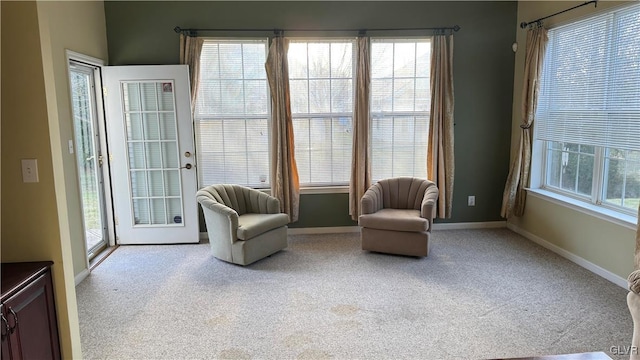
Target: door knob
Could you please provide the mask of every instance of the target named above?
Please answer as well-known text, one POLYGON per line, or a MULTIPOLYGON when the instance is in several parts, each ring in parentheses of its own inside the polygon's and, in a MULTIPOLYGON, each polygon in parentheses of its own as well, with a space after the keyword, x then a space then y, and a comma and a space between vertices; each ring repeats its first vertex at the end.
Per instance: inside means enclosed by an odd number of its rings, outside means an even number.
POLYGON ((191 169, 192 167, 193 166, 189 163, 188 163, 184 166, 180 168, 183 169, 191 169))

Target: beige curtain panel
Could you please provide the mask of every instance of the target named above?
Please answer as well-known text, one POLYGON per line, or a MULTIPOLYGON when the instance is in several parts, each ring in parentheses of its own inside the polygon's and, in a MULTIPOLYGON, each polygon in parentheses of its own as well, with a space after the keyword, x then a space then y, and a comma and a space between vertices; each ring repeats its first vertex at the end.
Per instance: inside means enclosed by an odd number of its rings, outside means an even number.
POLYGON ((513 215, 520 216, 524 214, 526 195, 525 187, 529 186, 532 147, 531 130, 534 120, 537 105, 539 90, 539 78, 542 71, 542 65, 548 38, 546 29, 541 27, 528 30, 527 37, 523 87, 522 94, 522 118, 521 133, 518 151, 512 162, 504 191, 501 212, 502 217, 507 218, 513 215))
POLYGON ((290 99, 287 53, 289 45, 289 40, 282 37, 277 37, 272 39, 265 65, 272 99, 271 146, 271 195, 277 198, 280 202, 281 211, 289 215, 291 222, 297 221, 299 212, 299 194, 300 190, 298 173, 295 159, 294 138, 290 99))
POLYGON ((190 87, 191 93, 191 99, 192 113, 195 108, 200 76, 200 57, 204 40, 202 38, 189 36, 180 33, 180 64, 185 64, 189 66, 190 87))
POLYGON ((437 202, 437 217, 442 218, 450 218, 452 210, 453 187, 454 177, 454 106, 453 59, 453 35, 438 35, 433 37, 431 60, 431 105, 429 131, 429 140, 427 160, 428 178, 437 184, 440 195, 437 202))
POLYGON ((360 206, 360 200, 371 184, 370 171, 369 144, 369 132, 370 116, 369 107, 370 85, 370 41, 369 37, 358 37, 357 42, 356 77, 356 86, 354 100, 352 151, 352 161, 349 194, 349 201, 350 205, 349 212, 353 220, 357 220, 361 212, 360 206))

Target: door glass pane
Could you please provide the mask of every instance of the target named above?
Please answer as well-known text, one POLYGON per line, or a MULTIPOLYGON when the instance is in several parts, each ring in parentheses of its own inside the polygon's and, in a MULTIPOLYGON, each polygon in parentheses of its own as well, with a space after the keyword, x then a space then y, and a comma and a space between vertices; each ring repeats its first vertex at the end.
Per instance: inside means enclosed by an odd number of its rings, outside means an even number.
POLYGON ((174 90, 173 82, 162 81, 154 82, 123 83, 124 109, 126 119, 131 193, 133 198, 131 204, 135 219, 134 223, 138 225, 182 225, 180 169, 180 157, 177 138, 174 90))
POLYGON ((144 138, 147 140, 160 140, 160 135, 158 119, 158 113, 149 113, 143 115, 144 119, 144 134, 145 134, 144 138))
POLYGON ((165 199, 151 199, 152 224, 167 224, 168 222, 165 213, 165 199))
POLYGON ((146 171, 131 171, 130 176, 131 176, 131 180, 132 196, 135 198, 144 197, 148 196, 147 186, 146 171))
POLYGON ((135 83, 129 83, 123 88, 124 92, 124 101, 125 107, 133 111, 140 111, 140 99, 139 84, 135 83))
POLYGON ((148 199, 135 199, 131 201, 133 201, 134 218, 134 224, 138 225, 140 224, 144 225, 145 224, 150 224, 150 219, 148 203, 148 199))
POLYGON ((170 198, 166 200, 167 214, 168 216, 167 223, 173 223, 178 224, 182 223, 182 219, 181 214, 182 213, 180 200, 175 198, 170 198))
POLYGON ((163 176, 162 171, 148 171, 149 187, 149 192, 151 197, 160 197, 164 196, 164 189, 163 176))
POLYGON ((153 83, 140 83, 140 94, 142 106, 142 111, 151 111, 158 110, 156 92, 156 88, 153 83))
POLYGON ((167 140, 176 140, 176 122, 174 113, 160 113, 160 138, 167 140))
POLYGON ((162 155, 160 151, 160 142, 146 142, 145 145, 146 150, 147 168, 151 168, 156 169, 162 168, 162 155))
POLYGON ((157 83, 157 88, 159 103, 159 110, 164 111, 174 111, 173 94, 173 84, 170 82, 166 82, 164 83, 157 83))
POLYGON ((144 169, 145 167, 144 143, 138 142, 131 142, 128 144, 129 150, 129 167, 132 169, 144 169))
POLYGON ((174 142, 164 142, 161 144, 162 150, 162 159, 164 168, 175 168, 179 167, 179 163, 178 154, 176 147, 177 144, 174 142))
POLYGON ((170 170, 168 171, 164 171, 164 184, 165 188, 164 191, 167 196, 180 196, 180 190, 181 186, 180 181, 180 175, 179 170, 170 170))
POLYGON ((94 93, 94 79, 92 67, 77 65, 73 61, 70 65, 70 80, 75 147, 75 151, 80 190, 83 222, 85 232, 86 250, 90 257, 101 247, 106 245, 106 231, 104 217, 104 198, 99 157, 99 147, 95 98, 94 93))
POLYGON ((126 114, 127 122, 127 135, 129 139, 134 140, 142 140, 143 136, 142 127, 142 120, 140 114, 136 113, 126 114))

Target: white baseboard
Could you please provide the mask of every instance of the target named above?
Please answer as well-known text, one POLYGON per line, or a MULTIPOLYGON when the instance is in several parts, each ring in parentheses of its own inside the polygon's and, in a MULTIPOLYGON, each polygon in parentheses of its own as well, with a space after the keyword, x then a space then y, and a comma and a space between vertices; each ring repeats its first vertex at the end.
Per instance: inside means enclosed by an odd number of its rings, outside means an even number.
POLYGON ((77 275, 75 277, 75 286, 79 285, 89 274, 90 276, 90 271, 87 269, 85 269, 77 275))
MULTIPOLYGON (((492 222, 473 222, 451 223, 446 223, 434 224, 433 230, 446 230, 469 229, 503 228, 507 227, 507 221, 494 221, 492 222)), ((360 226, 341 226, 337 227, 317 227, 295 228, 288 228, 288 235, 319 234, 346 233, 356 233, 360 232, 360 226)), ((208 236, 207 232, 199 232, 199 240, 207 240, 208 236)))
MULTIPOLYGON (((503 228, 507 226, 507 221, 495 221, 493 222, 474 222, 452 223, 442 223, 433 225, 433 230, 444 230, 467 229, 503 228)), ((360 231, 359 226, 344 226, 340 227, 322 227, 300 228, 288 228, 288 234, 292 235, 305 234, 316 234, 339 233, 356 233, 360 231)))
POLYGON ((342 226, 338 227, 320 227, 298 228, 289 228, 287 231, 289 235, 314 234, 320 234, 343 233, 355 233, 360 232, 359 226, 342 226))
POLYGON ((434 223, 433 230, 448 230, 471 229, 475 229, 498 228, 503 228, 507 227, 507 221, 493 221, 491 222, 471 222, 449 223, 434 223))
POLYGON ((200 232, 199 235, 199 240, 208 240, 208 233, 206 232, 200 232))
POLYGON ((615 284, 625 289, 628 289, 628 285, 627 280, 587 260, 564 249, 556 245, 551 243, 546 240, 523 229, 516 225, 508 223, 507 227, 511 230, 540 245, 590 271, 615 284))

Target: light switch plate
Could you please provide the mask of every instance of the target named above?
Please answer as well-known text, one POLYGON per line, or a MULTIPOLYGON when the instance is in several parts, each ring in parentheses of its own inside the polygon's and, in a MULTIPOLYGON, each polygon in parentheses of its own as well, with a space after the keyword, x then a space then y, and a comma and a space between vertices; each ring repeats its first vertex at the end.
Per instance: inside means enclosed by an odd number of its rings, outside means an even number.
POLYGON ((21 159, 22 167, 22 177, 24 183, 35 183, 39 182, 38 175, 37 163, 37 159, 21 159))

